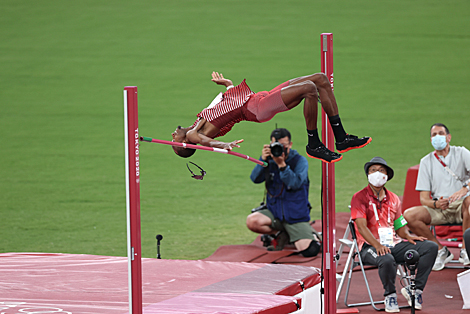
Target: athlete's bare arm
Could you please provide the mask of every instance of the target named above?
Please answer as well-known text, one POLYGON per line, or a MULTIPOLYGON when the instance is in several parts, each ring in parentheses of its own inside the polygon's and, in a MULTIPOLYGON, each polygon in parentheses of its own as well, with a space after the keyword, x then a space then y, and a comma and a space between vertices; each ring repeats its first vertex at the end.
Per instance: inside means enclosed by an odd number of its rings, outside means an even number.
POLYGON ((231 143, 222 142, 209 137, 201 133, 199 133, 194 129, 191 130, 186 133, 186 139, 191 143, 198 144, 209 147, 221 148, 222 149, 231 150, 235 147, 241 147, 237 144, 243 142, 243 139, 230 142, 231 143))

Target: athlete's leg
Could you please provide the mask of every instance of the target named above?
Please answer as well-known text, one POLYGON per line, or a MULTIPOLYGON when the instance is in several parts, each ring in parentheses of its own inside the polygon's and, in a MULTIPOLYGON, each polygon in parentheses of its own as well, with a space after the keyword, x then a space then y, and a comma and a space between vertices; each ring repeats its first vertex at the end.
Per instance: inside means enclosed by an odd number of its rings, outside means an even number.
POLYGON ((327 115, 336 140, 336 148, 340 153, 348 151, 352 149, 364 147, 371 142, 371 138, 367 137, 361 138, 346 133, 342 125, 338 112, 338 106, 329 81, 326 75, 322 73, 317 73, 311 75, 295 78, 289 81, 289 85, 281 90, 281 96, 284 103, 288 109, 294 108, 304 99, 304 116, 309 137, 309 143, 307 147, 307 154, 311 157, 320 159, 327 162, 333 162, 341 160, 341 154, 331 155, 329 150, 326 150, 318 138, 317 124, 318 114, 318 98, 320 98, 321 104, 323 109, 327 115))
MULTIPOLYGON (((295 78, 289 81, 289 86, 300 84, 306 82, 312 82, 317 88, 322 107, 326 114, 330 117, 338 115, 338 108, 334 94, 330 84, 327 77, 324 73, 316 73, 316 74, 295 78)), ((316 100, 318 100, 318 96, 316 100)))
MULTIPOLYGON (((307 155, 313 158, 316 158, 329 163, 341 160, 342 156, 327 149, 319 139, 317 128, 318 110, 318 89, 315 83, 310 79, 297 78, 290 81, 289 86, 285 87, 281 90, 281 98, 288 109, 291 109, 295 107, 304 99, 304 106, 303 110, 308 136, 307 155)), ((330 105, 328 109, 332 109, 330 105)))
POLYGON ((281 90, 281 97, 284 103, 289 110, 295 107, 303 100, 305 100, 304 105, 304 115, 307 129, 312 130, 317 128, 318 106, 317 108, 318 97, 317 86, 311 81, 308 80, 300 82, 294 84, 290 83, 289 86, 285 87, 281 90))

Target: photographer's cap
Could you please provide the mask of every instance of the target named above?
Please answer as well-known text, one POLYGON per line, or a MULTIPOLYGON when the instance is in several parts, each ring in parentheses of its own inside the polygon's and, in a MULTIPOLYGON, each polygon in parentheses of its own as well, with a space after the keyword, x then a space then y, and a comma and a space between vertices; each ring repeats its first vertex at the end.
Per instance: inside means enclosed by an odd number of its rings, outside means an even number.
POLYGON ((394 175, 394 172, 392 168, 388 166, 386 161, 382 158, 377 156, 377 157, 372 158, 371 160, 364 165, 364 169, 367 176, 368 175, 368 171, 371 166, 377 164, 384 166, 387 170, 388 181, 392 179, 394 175))
POLYGON ((271 134, 270 139, 274 137, 276 141, 287 136, 289 139, 290 142, 291 138, 291 134, 287 129, 283 128, 278 128, 274 130, 273 130, 271 134))

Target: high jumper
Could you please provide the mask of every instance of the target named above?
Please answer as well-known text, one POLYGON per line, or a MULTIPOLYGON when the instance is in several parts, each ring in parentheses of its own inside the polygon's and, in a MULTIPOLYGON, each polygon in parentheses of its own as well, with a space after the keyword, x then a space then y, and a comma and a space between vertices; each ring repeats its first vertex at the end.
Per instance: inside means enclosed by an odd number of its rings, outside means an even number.
MULTIPOLYGON (((342 159, 341 153, 354 149, 364 147, 373 140, 369 137, 359 137, 346 133, 343 127, 339 116, 337 103, 327 76, 323 73, 318 73, 289 80, 279 85, 270 91, 263 91, 255 93, 250 89, 244 80, 238 85, 234 87, 232 81, 223 77, 222 73, 212 72, 212 81, 227 88, 226 92, 220 95, 206 108, 197 115, 197 119, 192 126, 184 128, 179 125, 172 134, 174 142, 194 144, 224 149, 229 151, 238 146, 244 139, 228 142, 222 142, 214 139, 228 133, 236 123, 243 121, 249 121, 261 123, 271 120, 277 113, 289 110, 295 107, 304 99, 304 115, 308 136, 307 155, 312 158, 316 158, 328 163, 336 162, 342 159), (320 141, 317 130, 318 102, 319 98, 323 109, 327 115, 336 141, 335 146, 338 153, 331 151, 320 141)), ((173 146, 175 153, 180 156, 186 158, 194 155, 195 149, 173 146)))

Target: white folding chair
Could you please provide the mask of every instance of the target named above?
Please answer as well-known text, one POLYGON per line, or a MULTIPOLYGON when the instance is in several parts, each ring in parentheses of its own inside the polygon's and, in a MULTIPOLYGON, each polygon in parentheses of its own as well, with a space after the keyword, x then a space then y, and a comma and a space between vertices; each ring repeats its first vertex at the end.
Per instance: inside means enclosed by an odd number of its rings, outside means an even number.
MULTIPOLYGON (((371 293, 363 263, 359 252, 354 225, 354 221, 350 220, 344 234, 343 238, 339 240, 341 243, 336 257, 338 261, 341 256, 346 245, 349 247, 349 252, 345 266, 342 275, 337 275, 337 279, 340 281, 336 295, 336 302, 338 302, 345 281, 347 277, 346 289, 344 302, 346 306, 351 307, 356 306, 371 305, 376 311, 383 311, 385 308, 378 308, 375 304, 383 304, 385 300, 379 301, 374 301, 371 293), (349 288, 351 283, 353 270, 356 266, 360 266, 370 301, 358 303, 348 303, 349 288), (349 239, 349 235, 351 235, 351 239, 349 239)), ((405 286, 409 284, 406 273, 403 267, 400 263, 397 267, 397 275, 400 279, 401 286, 405 286)))

